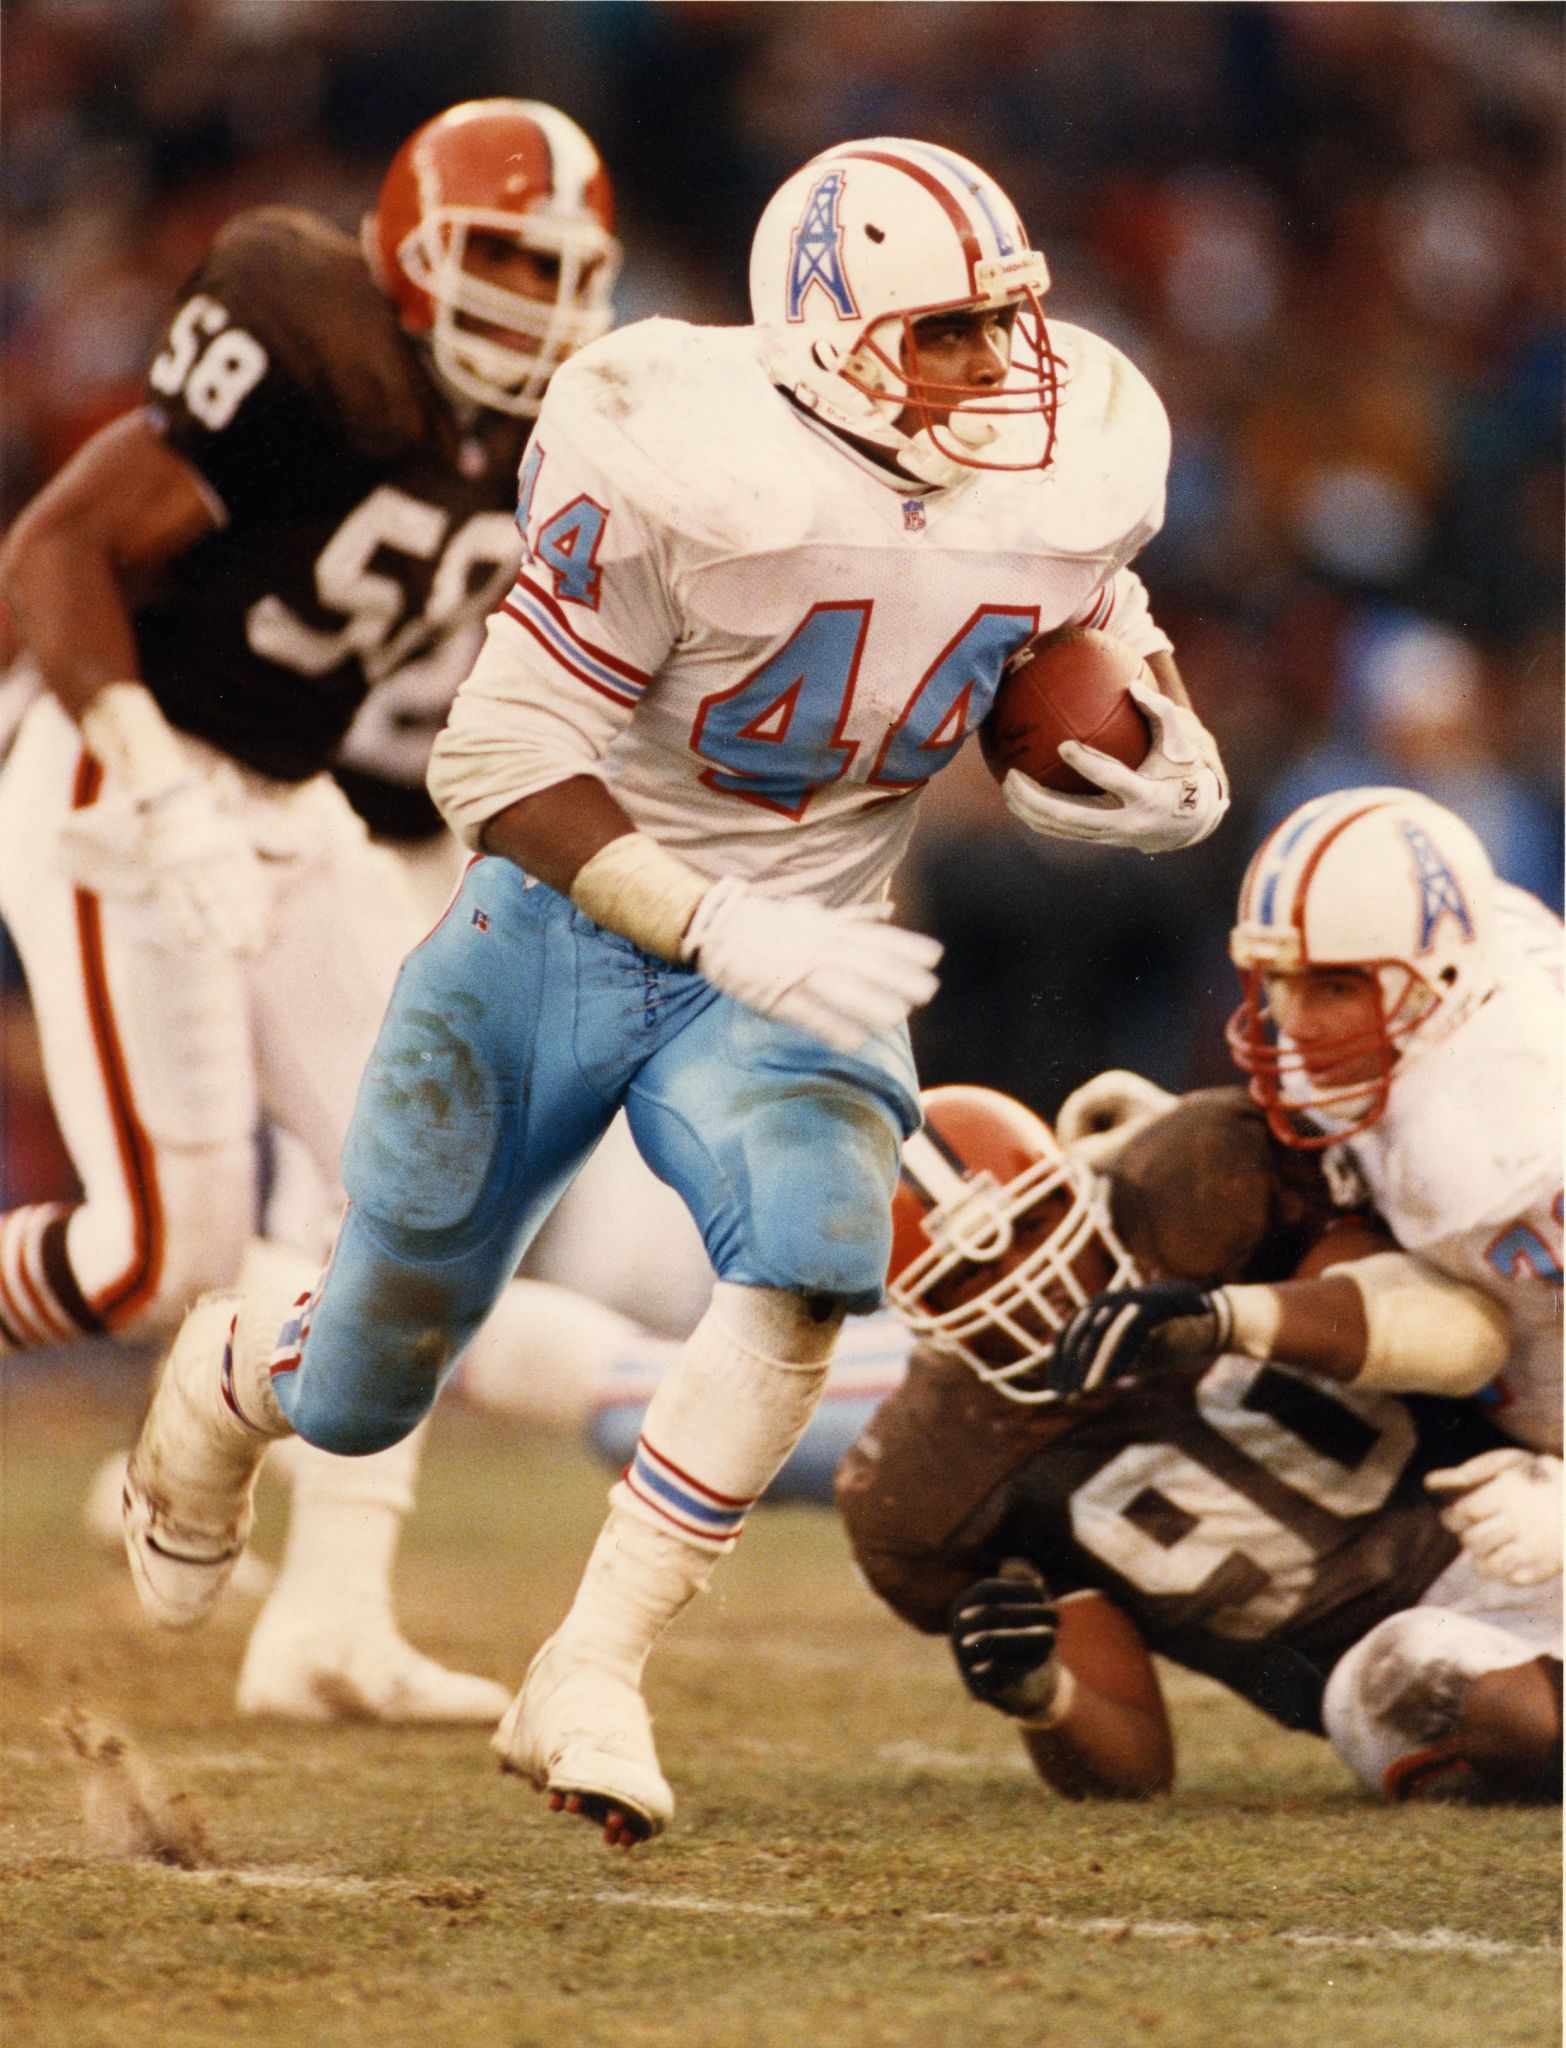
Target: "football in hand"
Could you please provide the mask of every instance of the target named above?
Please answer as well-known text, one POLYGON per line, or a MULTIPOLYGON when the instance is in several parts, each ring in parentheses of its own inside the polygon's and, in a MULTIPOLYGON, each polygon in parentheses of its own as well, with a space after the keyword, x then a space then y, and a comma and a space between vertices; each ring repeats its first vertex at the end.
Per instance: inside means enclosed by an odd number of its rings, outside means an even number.
POLYGON ((1085 628, 1069 628, 1038 636, 1016 654, 1006 668, 990 710, 980 727, 980 744, 986 764, 998 783, 1014 768, 1046 788, 1062 793, 1095 793, 1098 787, 1060 759, 1060 743, 1073 739, 1104 752, 1130 768, 1140 767, 1153 741, 1149 725, 1130 694, 1129 683, 1144 670, 1143 659, 1111 635, 1085 628))

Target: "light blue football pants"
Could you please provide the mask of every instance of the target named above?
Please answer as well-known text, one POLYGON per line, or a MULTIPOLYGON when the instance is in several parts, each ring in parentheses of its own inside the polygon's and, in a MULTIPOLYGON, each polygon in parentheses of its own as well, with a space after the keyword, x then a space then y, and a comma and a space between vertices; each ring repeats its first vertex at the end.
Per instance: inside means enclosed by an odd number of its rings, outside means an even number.
POLYGON ((490 857, 472 865, 446 918, 404 964, 359 1092, 342 1159, 349 1205, 326 1278, 301 1323, 298 1366, 274 1374, 277 1398, 300 1436, 335 1453, 368 1454, 403 1438, 423 1417, 545 1217, 622 1105, 644 1159, 687 1202, 720 1279, 830 1299, 859 1314, 879 1305, 890 1248, 890 1206, 902 1141, 920 1119, 907 1031, 884 1034, 850 1057, 721 996, 693 970, 669 966, 594 924, 552 889, 529 882, 512 863, 490 857))

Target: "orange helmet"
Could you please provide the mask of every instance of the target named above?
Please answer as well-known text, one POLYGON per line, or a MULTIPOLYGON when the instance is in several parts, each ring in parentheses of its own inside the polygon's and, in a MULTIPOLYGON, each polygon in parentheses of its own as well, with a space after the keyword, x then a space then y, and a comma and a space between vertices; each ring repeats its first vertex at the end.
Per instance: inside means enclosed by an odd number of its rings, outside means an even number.
POLYGON ((924 1127, 906 1142, 893 1207, 893 1245, 886 1292, 914 1335, 962 1358, 982 1380, 1015 1401, 1031 1403, 1052 1399, 1040 1373, 1059 1331, 1076 1308, 1097 1292, 1141 1278, 1110 1222, 1106 1199, 1086 1169, 1064 1151, 1045 1122, 1004 1093, 959 1084, 923 1091, 924 1127))
POLYGON ((429 336, 437 370, 451 387, 488 408, 534 418, 550 376, 567 355, 607 330, 621 251, 612 233, 613 202, 609 178, 592 142, 568 116, 541 102, 497 98, 460 103, 425 123, 402 145, 385 175, 375 209, 363 221, 362 240, 373 269, 409 333, 429 336), (506 237, 557 269, 552 297, 535 298, 475 275, 465 267, 469 237, 475 232, 506 237))

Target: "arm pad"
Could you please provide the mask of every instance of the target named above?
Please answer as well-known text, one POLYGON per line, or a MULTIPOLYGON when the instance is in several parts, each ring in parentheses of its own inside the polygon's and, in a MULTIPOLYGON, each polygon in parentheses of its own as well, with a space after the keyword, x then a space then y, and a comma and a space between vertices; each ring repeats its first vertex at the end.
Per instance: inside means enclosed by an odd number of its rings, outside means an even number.
POLYGON ((1510 1346, 1510 1329, 1502 1308, 1477 1289, 1451 1279, 1406 1252, 1389 1252, 1327 1268, 1325 1272, 1349 1278, 1362 1296, 1369 1336, 1365 1361, 1353 1385, 1390 1393, 1426 1392, 1458 1397, 1472 1394, 1490 1382, 1504 1366, 1510 1346))

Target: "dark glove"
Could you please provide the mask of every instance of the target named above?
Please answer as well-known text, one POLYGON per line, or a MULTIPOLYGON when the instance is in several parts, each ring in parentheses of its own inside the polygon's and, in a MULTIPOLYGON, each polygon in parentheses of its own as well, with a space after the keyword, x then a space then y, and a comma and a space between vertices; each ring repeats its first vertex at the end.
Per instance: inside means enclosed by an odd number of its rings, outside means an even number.
POLYGON ((1011 1576, 982 1580, 969 1587, 954 1603, 947 1627, 963 1682, 973 1697, 1004 1712, 1027 1719, 1045 1712, 1058 1684, 1058 1668, 1053 1661, 1060 1617, 1042 1577, 1029 1566, 1013 1563, 1005 1568, 1011 1576))
POLYGON ((1114 1382, 1147 1376, 1220 1353, 1227 1345, 1232 1320, 1226 1299, 1180 1280, 1099 1293, 1076 1311, 1055 1343, 1046 1371, 1047 1386, 1060 1397, 1087 1392, 1114 1382))

